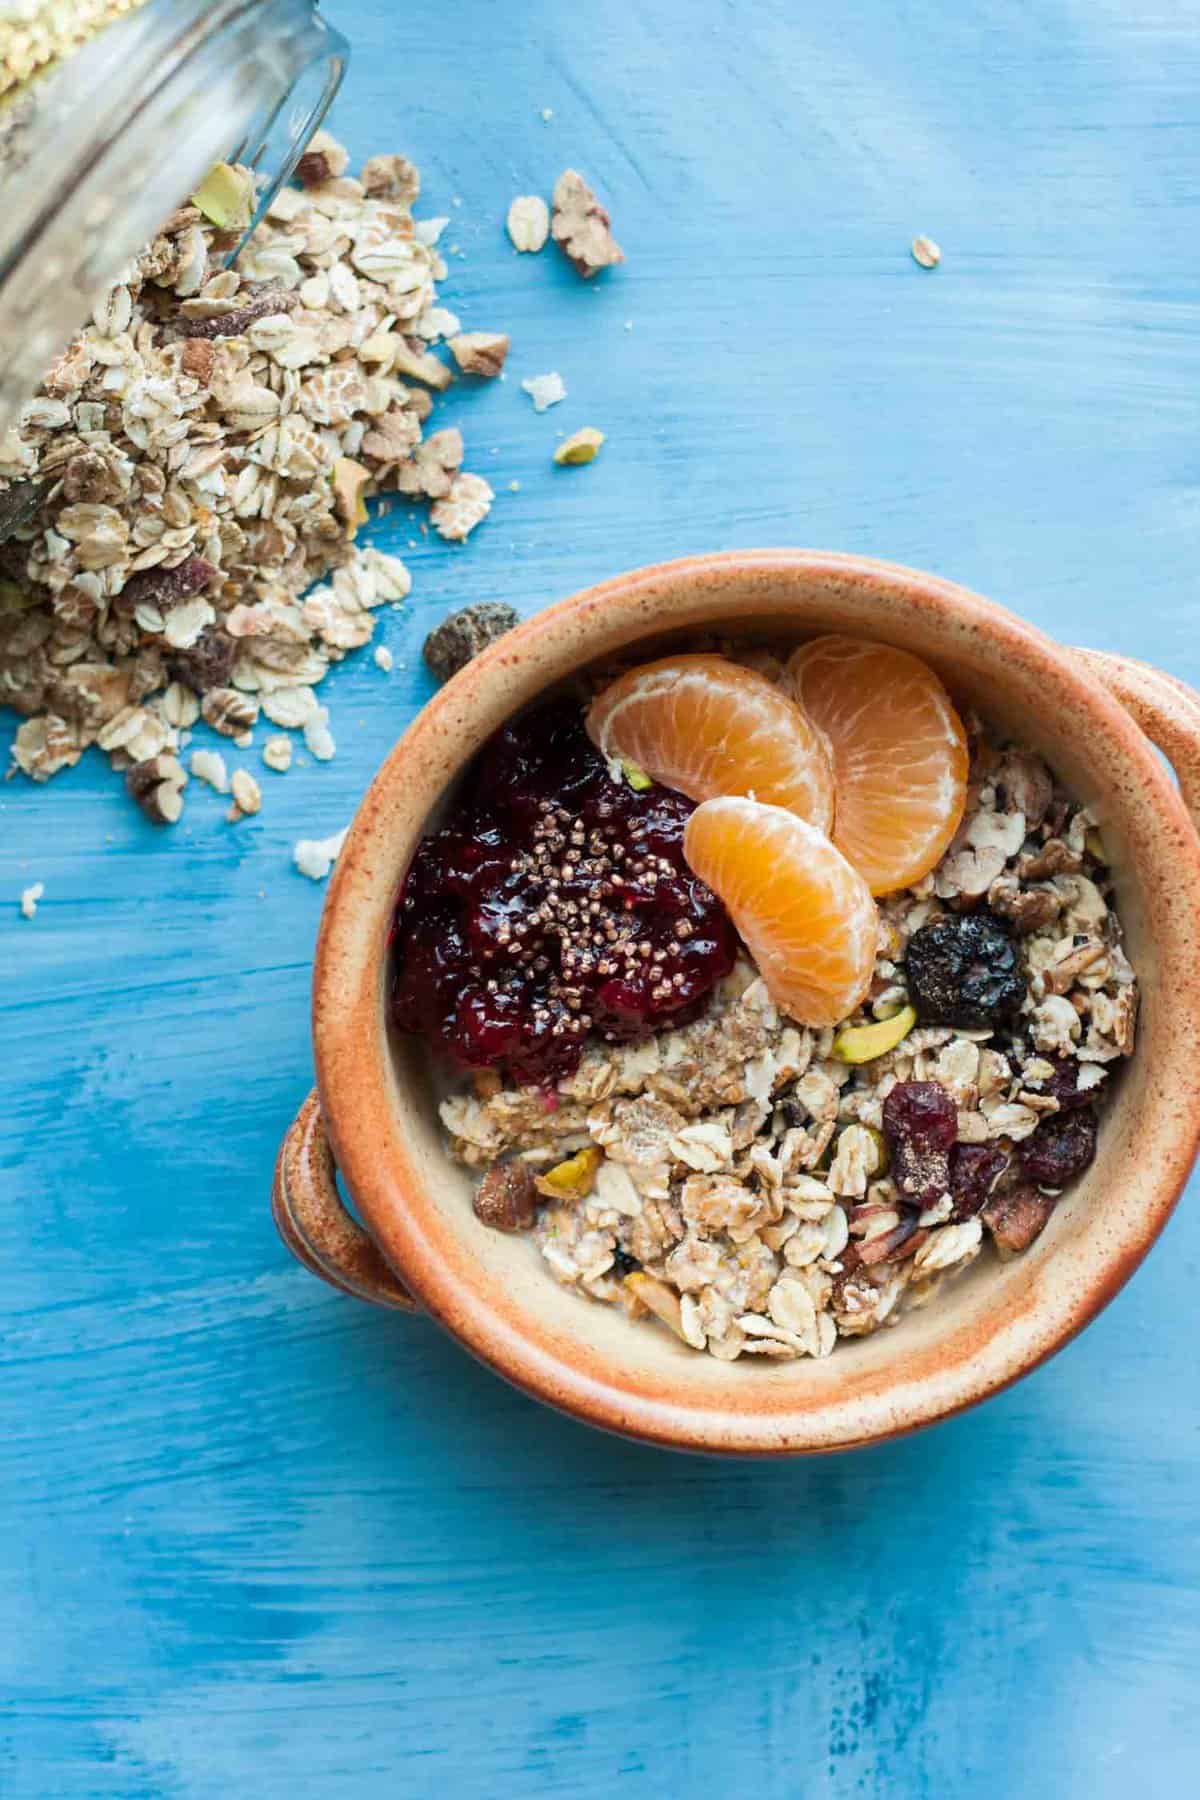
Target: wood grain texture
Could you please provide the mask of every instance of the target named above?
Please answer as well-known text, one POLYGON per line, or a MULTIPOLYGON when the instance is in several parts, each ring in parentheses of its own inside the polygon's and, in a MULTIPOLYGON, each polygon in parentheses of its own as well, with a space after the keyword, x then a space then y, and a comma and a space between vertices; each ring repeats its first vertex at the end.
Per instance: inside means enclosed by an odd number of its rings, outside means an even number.
POLYGON ((394 514, 377 540, 410 556, 414 595, 384 628, 400 667, 387 678, 360 656, 329 679, 338 759, 263 781, 263 813, 230 830, 215 797, 194 792, 181 830, 155 834, 94 758, 41 792, 16 782, 0 791, 0 939, 7 1074, 0 1120, 0 1792, 20 1796, 439 1796, 756 1795, 762 1800, 969 1795, 1105 1800, 1189 1790, 1200 1756, 1195 1285, 1200 1229, 1186 1203, 1143 1272, 1084 1338, 1018 1389, 920 1439, 811 1466, 733 1466, 674 1458, 592 1435, 508 1391, 424 1321, 376 1315, 319 1288, 276 1244, 266 1202, 277 1140, 310 1082, 306 972, 322 893, 290 870, 290 844, 343 825, 375 764, 427 692, 418 646, 444 609, 486 595, 531 609, 625 566, 702 548, 798 541, 934 567, 1014 606, 1064 639, 1127 652, 1199 679, 1193 583, 1200 551, 1197 149, 1200 13, 1196 0, 862 1, 809 9, 782 0, 423 6, 330 0, 357 56, 333 122, 357 154, 402 147, 424 168, 427 212, 451 212, 448 299, 470 327, 511 330, 510 379, 439 403, 499 492, 493 517, 464 551, 430 543, 394 514), (516 258, 501 229, 513 193, 546 189, 565 163, 580 165, 610 200, 628 265, 586 287, 553 254, 516 258), (554 435, 588 423, 610 435, 590 469, 553 469, 554 435), (517 382, 556 367, 570 399, 536 418, 517 382), (906 255, 918 230, 941 242, 942 268, 924 275, 906 255), (47 891, 34 924, 18 917, 18 891, 38 879, 47 891))

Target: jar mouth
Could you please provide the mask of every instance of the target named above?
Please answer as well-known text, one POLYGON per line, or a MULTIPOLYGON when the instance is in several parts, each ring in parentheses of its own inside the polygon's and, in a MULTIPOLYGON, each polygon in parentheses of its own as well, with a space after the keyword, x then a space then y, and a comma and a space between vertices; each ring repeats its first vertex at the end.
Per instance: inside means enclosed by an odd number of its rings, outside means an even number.
POLYGON ((148 0, 106 27, 57 67, 43 73, 5 104, 0 120, 0 339, 6 350, 0 369, 0 436, 12 426, 43 375, 102 294, 217 161, 236 157, 256 170, 259 214, 291 171, 341 83, 349 45, 316 14, 309 0, 148 0))

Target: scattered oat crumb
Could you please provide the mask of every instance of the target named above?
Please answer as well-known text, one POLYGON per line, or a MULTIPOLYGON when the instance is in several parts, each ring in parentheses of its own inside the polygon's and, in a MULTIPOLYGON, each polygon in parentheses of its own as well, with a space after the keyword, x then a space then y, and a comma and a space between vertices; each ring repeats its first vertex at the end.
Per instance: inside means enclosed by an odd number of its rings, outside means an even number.
POLYGON ((549 107, 543 107, 540 114, 542 121, 548 123, 553 119, 554 115, 553 109, 549 107))
POLYGON ((934 269, 940 262, 942 253, 938 244, 928 236, 919 235, 913 239, 910 247, 913 259, 924 269, 934 269))
POLYGON ((509 491, 515 493, 520 491, 520 481, 514 478, 508 484, 509 491))
POLYGON ((490 485, 483 477, 466 472, 461 472, 453 478, 448 494, 434 502, 430 511, 430 519, 439 536, 449 541, 463 541, 489 513, 494 493, 490 485))
POLYGON ((238 736, 233 740, 236 748, 243 750, 253 747, 253 734, 252 730, 247 730, 238 736))
POLYGON ((522 380, 521 387, 531 398, 535 411, 541 413, 565 399, 567 395, 567 389, 560 374, 556 370, 522 380))
POLYGON ((207 783, 217 792, 223 794, 227 792, 229 786, 227 769, 223 756, 218 752, 200 749, 192 752, 189 765, 192 776, 207 783))
POLYGON ((29 920, 35 919, 38 903, 44 896, 45 888, 43 883, 37 882, 23 889, 20 896, 20 910, 23 917, 29 920))
POLYGON ((392 671, 394 665, 392 652, 385 645, 378 645, 374 652, 374 662, 379 669, 386 673, 392 671))
POLYGON ((261 790, 257 781, 247 770, 240 768, 233 772, 231 783, 232 795, 238 815, 252 815, 258 813, 261 807, 261 790))
POLYGON ((560 466, 578 466, 590 463, 595 457, 605 440, 605 434, 594 427, 583 427, 561 441, 554 451, 553 461, 560 466))
POLYGON ((584 178, 575 170, 567 169, 560 175, 553 192, 552 235, 579 274, 590 279, 601 270, 624 260, 624 254, 612 234, 610 216, 584 178))
POLYGON ((518 252, 537 253, 544 247, 550 232, 550 213, 545 201, 538 195, 519 195, 511 202, 506 219, 506 228, 511 241, 518 252))
POLYGON ((336 745, 328 724, 328 708, 319 707, 313 717, 306 721, 302 729, 306 748, 313 757, 322 762, 332 760, 336 752, 336 745))
POLYGON ((632 319, 628 319, 624 321, 623 329, 628 332, 631 332, 634 328, 634 323, 632 319))
POLYGON ((295 866, 299 872, 315 882, 326 878, 342 847, 348 827, 324 840, 300 840, 294 845, 293 858, 295 866))

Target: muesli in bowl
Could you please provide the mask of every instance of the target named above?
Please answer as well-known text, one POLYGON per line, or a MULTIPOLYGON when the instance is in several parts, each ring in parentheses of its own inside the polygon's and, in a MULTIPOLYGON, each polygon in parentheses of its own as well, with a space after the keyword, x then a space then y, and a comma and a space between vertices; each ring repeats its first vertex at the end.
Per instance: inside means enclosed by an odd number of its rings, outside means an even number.
POLYGON ((777 652, 726 644, 623 669, 517 716, 476 757, 440 825, 418 846, 395 912, 390 994, 393 1023, 430 1041, 452 1078, 440 1111, 453 1156, 478 1175, 474 1209, 486 1225, 528 1234, 552 1276, 587 1297, 667 1327, 688 1346, 720 1359, 821 1357, 935 1299, 942 1284, 987 1251, 1009 1259, 1036 1240, 1064 1190, 1090 1165, 1108 1085, 1133 1046, 1138 996, 1096 823, 1039 757, 957 707, 925 663, 889 646, 829 634, 777 652))

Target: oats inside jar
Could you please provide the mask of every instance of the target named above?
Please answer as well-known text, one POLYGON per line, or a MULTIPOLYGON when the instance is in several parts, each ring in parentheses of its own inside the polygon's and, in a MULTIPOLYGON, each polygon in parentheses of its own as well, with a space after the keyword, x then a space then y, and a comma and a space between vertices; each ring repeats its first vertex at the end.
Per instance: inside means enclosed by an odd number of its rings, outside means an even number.
POLYGON ((931 670, 884 647, 823 638, 785 660, 762 652, 668 659, 585 698, 536 709, 486 746, 442 827, 423 840, 401 896, 393 942, 392 1004, 397 1025, 432 1039, 455 1072, 440 1111, 453 1156, 480 1177, 475 1211, 489 1227, 527 1234, 556 1280, 719 1359, 820 1357, 923 1306, 983 1252, 1007 1259, 1029 1248, 1096 1151, 1097 1122, 1118 1064, 1133 1053, 1137 997, 1097 823, 1037 755, 954 708, 931 670), (869 651, 889 683, 924 682, 873 777, 869 724, 853 743, 809 676, 827 647, 827 667, 870 684, 869 651), (753 714, 725 715, 711 748, 698 753, 694 683, 707 710, 762 704, 761 681, 806 715, 781 763, 777 715, 751 791, 736 765, 754 757, 753 714), (635 691, 674 711, 650 727, 610 699, 635 691), (894 783, 893 825, 873 826, 874 779, 894 783), (736 856, 723 861, 700 853, 733 818, 736 856), (929 719, 942 745, 930 763, 929 719), (755 862, 759 830, 770 860, 755 862))

